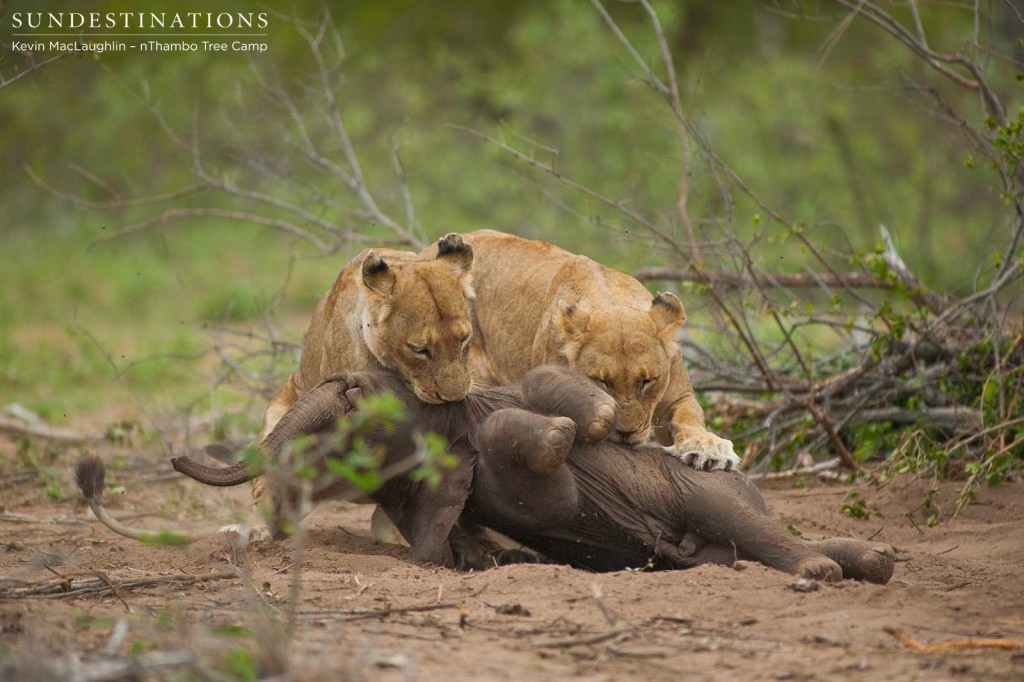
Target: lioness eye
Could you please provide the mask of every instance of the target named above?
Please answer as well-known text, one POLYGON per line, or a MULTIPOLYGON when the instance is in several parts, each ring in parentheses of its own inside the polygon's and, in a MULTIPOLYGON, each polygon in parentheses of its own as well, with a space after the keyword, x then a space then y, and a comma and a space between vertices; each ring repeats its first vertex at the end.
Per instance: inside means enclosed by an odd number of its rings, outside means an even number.
POLYGON ((432 357, 430 350, 424 347, 418 347, 410 344, 408 347, 409 351, 414 354, 424 358, 429 359, 432 357))
POLYGON ((470 341, 470 336, 465 336, 467 337, 463 337, 460 341, 460 347, 464 349, 467 347, 470 341))
POLYGON ((640 381, 640 387, 642 391, 645 391, 658 380, 655 378, 648 378, 640 381))
POLYGON ((591 378, 595 382, 605 390, 610 392, 611 387, 609 382, 603 379, 599 378, 591 378))

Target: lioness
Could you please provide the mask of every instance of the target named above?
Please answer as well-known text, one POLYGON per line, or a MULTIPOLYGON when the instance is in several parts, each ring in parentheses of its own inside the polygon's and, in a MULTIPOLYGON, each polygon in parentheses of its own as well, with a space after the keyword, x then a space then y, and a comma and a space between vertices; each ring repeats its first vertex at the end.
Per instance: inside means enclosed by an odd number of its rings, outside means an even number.
MULTIPOLYGON (((472 387, 467 354, 472 331, 468 299, 474 295, 472 279, 473 251, 458 234, 448 234, 437 242, 429 259, 404 251, 385 249, 365 249, 343 268, 313 314, 305 339, 298 371, 287 378, 265 412, 261 442, 301 395, 318 384, 326 376, 334 372, 382 368, 392 369, 407 382, 418 400, 432 404, 462 400, 472 387)), ((254 506, 278 509, 281 501, 263 476, 253 481, 254 506)), ((280 518, 272 518, 273 529, 256 523, 247 531, 252 540, 281 536, 280 518)), ((243 530, 235 526, 224 530, 243 530)))
MULTIPOLYGON (((542 241, 530 240, 488 229, 462 235, 473 250, 475 267, 474 329, 471 354, 474 371, 481 379, 504 385, 520 379, 532 368, 546 364, 567 364, 600 384, 618 403, 620 414, 613 440, 635 445, 647 441, 653 424, 659 442, 673 445, 675 454, 697 468, 732 469, 739 464, 731 442, 706 431, 703 411, 697 401, 674 336, 686 319, 682 302, 672 293, 651 294, 637 279, 542 241)), ((424 255, 437 253, 432 247, 424 255)))

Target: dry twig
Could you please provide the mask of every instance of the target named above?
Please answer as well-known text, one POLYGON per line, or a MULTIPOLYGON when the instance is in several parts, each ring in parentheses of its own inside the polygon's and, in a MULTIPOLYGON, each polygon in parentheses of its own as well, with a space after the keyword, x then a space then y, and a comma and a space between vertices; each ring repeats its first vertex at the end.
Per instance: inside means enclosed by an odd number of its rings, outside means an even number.
POLYGON ((886 627, 884 631, 892 636, 903 645, 915 651, 923 653, 940 653, 957 649, 994 649, 1013 650, 1024 649, 1024 641, 988 638, 974 638, 955 640, 932 644, 925 644, 906 634, 902 630, 886 627))

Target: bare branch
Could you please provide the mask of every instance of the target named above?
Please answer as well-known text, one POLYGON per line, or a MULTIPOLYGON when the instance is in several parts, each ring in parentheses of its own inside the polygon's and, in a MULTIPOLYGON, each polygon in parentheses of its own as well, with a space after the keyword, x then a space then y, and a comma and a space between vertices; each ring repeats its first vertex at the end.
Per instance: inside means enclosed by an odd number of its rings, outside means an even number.
POLYGON ((73 53, 70 52, 61 52, 40 62, 34 62, 24 69, 9 78, 4 77, 0 72, 0 90, 4 89, 11 86, 18 81, 73 53))
POLYGON ((690 271, 667 267, 648 266, 637 271, 634 276, 641 281, 674 281, 707 282, 733 288, 749 288, 759 284, 766 287, 779 286, 796 288, 825 287, 840 287, 880 289, 891 289, 895 286, 892 281, 879 279, 871 275, 863 273, 824 273, 813 272, 809 274, 787 273, 775 273, 758 275, 754 278, 740 274, 704 269, 699 276, 690 271))
POLYGON ((174 191, 135 199, 119 200, 108 202, 97 202, 88 200, 83 197, 62 191, 50 185, 38 175, 30 165, 25 163, 22 167, 33 182, 42 189, 59 198, 85 208, 96 210, 111 211, 117 211, 132 207, 164 203, 200 192, 211 187, 208 183, 202 182, 174 191))
MULTIPOLYGON (((95 237, 91 242, 98 243, 140 232, 152 227, 165 224, 173 220, 184 218, 214 217, 254 223, 281 230, 291 234, 310 243, 323 253, 333 253, 334 249, 306 230, 292 223, 286 221, 268 218, 254 213, 213 208, 182 208, 178 209, 168 209, 159 215, 108 234, 95 237)), ((353 238, 369 241, 369 238, 353 234, 353 238)))
POLYGON ((1005 124, 1006 116, 999 98, 989 86, 977 64, 960 54, 945 54, 929 49, 927 45, 917 39, 901 24, 874 3, 866 0, 832 0, 838 4, 851 10, 857 9, 861 15, 877 25, 917 54, 936 71, 961 86, 973 90, 980 90, 990 114, 994 116, 1000 124, 1005 124), (969 79, 950 68, 945 64, 957 64, 972 74, 969 79))

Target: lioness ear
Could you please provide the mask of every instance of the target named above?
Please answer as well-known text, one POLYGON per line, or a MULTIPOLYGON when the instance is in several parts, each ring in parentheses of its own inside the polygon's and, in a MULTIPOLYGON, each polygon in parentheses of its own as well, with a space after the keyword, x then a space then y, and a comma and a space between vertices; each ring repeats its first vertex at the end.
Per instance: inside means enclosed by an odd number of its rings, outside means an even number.
POLYGON ((665 292, 659 292, 654 296, 649 313, 656 326, 659 335, 672 334, 682 326, 686 319, 685 311, 682 303, 678 297, 671 293, 665 292))
POLYGON ((459 234, 451 233, 438 240, 438 251, 437 260, 442 261, 450 267, 457 278, 461 278, 471 270, 473 259, 473 253, 472 249, 459 234))
POLYGON ((589 313, 574 305, 568 303, 560 299, 558 303, 561 314, 561 320, 562 328, 568 341, 577 341, 586 330, 590 320, 589 313))
POLYGON ((389 296, 393 292, 396 280, 396 276, 383 259, 375 251, 370 250, 363 259, 361 266, 361 273, 363 284, 371 290, 385 296, 389 296))

